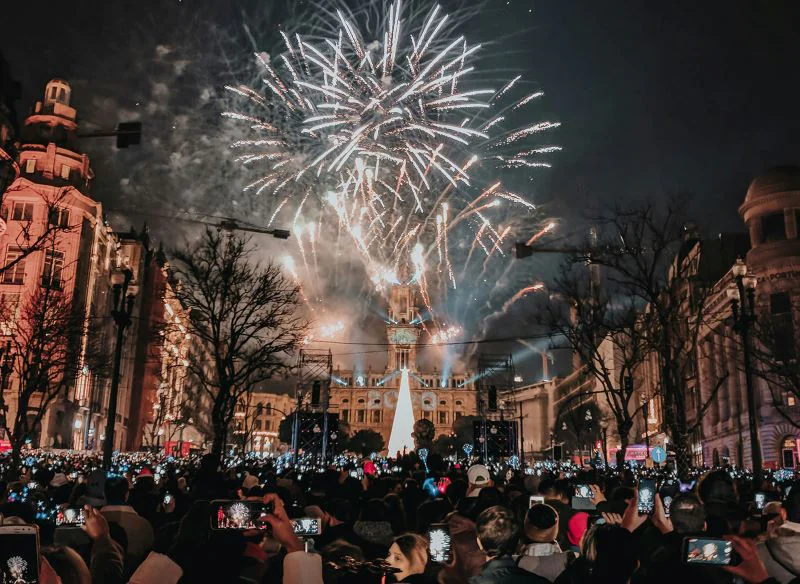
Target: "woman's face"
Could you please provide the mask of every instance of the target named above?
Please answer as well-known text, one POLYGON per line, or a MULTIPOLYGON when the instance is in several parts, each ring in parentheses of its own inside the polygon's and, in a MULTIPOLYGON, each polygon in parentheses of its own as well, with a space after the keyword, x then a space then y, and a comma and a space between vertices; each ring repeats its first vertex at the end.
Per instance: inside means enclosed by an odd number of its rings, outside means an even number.
POLYGON ((411 574, 411 563, 408 558, 405 557, 396 543, 395 543, 390 546, 386 561, 391 567, 401 571, 394 574, 398 581, 401 581, 411 574))

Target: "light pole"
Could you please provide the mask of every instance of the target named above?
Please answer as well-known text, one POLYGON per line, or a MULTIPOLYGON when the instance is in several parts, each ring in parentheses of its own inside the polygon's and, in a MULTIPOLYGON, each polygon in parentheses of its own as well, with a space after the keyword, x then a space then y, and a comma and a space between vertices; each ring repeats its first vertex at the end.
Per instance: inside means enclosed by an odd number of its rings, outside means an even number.
POLYGON ((755 277, 747 275, 748 270, 746 265, 739 257, 732 269, 736 285, 728 290, 733 316, 733 328, 741 337, 747 399, 749 428, 751 445, 751 458, 753 470, 753 478, 756 489, 760 488, 763 475, 762 462, 762 454, 760 442, 756 399, 753 381, 750 348, 750 327, 755 321, 755 304, 754 295, 757 281, 755 277))
POLYGON ((608 468, 609 464, 608 456, 607 439, 608 421, 605 419, 600 419, 599 425, 601 430, 603 450, 603 459, 604 463, 608 468))
POLYGON ((103 466, 104 470, 110 470, 114 446, 114 438, 122 351, 124 343, 124 334, 126 329, 131 323, 131 316, 135 297, 138 287, 132 284, 133 272, 128 268, 121 270, 115 270, 111 275, 114 305, 111 313, 117 328, 117 333, 106 427, 104 443, 103 466))

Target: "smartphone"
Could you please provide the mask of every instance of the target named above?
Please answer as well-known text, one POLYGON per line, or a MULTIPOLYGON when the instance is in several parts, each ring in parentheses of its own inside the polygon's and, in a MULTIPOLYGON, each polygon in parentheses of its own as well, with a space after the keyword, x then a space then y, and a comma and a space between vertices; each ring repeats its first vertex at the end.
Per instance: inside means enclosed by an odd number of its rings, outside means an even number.
POLYGON ((685 564, 714 565, 737 565, 741 560, 735 551, 732 543, 724 539, 712 538, 686 537, 683 544, 683 559, 685 564))
POLYGON ((594 497, 594 492, 588 484, 579 484, 575 486, 575 487, 573 496, 578 498, 593 499, 594 497))
POLYGON ((538 495, 532 495, 529 499, 529 508, 532 507, 537 504, 544 504, 545 500, 544 496, 538 495))
POLYGON ((766 503, 766 493, 762 492, 756 492, 754 496, 755 507, 758 511, 763 510, 766 503))
POLYGON ((641 515, 649 515, 653 513, 654 509, 656 489, 656 484, 655 480, 649 479, 640 479, 638 490, 638 513, 641 515))
POLYGON ((163 503, 164 505, 168 505, 172 503, 173 499, 173 497, 170 493, 166 493, 163 498, 163 503))
POLYGON ((291 521, 293 529, 295 535, 302 537, 316 536, 321 534, 321 526, 320 521, 316 518, 300 518, 298 519, 292 519, 291 521))
POLYGON ((35 584, 39 582, 39 559, 40 555, 38 526, 29 525, 0 526, 0 581, 13 583, 22 582, 29 584, 35 584))
POLYGON ((65 509, 59 509, 56 515, 56 520, 55 522, 57 527, 62 526, 81 526, 85 524, 85 516, 83 508, 67 508, 65 509))
POLYGON ((601 525, 606 523, 606 520, 600 515, 590 514, 587 520, 587 529, 592 527, 594 525, 601 525))
POLYGON ((575 484, 572 500, 572 508, 576 510, 581 510, 590 511, 596 508, 593 500, 594 498, 594 493, 588 484, 575 484))
POLYGON ((235 530, 266 529, 267 524, 265 519, 270 511, 264 503, 257 501, 225 500, 216 500, 211 502, 211 528, 215 530, 235 530))
POLYGON ((451 541, 449 526, 447 523, 437 523, 431 525, 427 533, 427 537, 429 542, 429 556, 431 561, 439 563, 448 563, 452 560, 451 541))

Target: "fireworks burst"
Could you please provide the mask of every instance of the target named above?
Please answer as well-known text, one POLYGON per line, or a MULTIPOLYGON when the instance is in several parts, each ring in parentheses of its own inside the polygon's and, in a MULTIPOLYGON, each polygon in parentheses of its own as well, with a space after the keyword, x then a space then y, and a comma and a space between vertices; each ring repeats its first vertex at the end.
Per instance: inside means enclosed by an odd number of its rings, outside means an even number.
POLYGON ((491 258, 508 258, 505 250, 513 237, 539 230, 535 206, 523 195, 508 190, 496 173, 549 167, 546 156, 560 149, 556 146, 530 144, 560 124, 541 120, 506 129, 506 118, 525 111, 544 94, 540 91, 515 96, 522 77, 513 78, 498 89, 479 84, 477 59, 482 47, 452 33, 451 18, 436 5, 424 14, 396 1, 380 17, 380 32, 365 38, 367 26, 351 14, 319 4, 320 11, 329 17, 324 27, 282 35, 286 50, 275 58, 263 52, 255 55, 264 72, 264 93, 245 86, 228 86, 229 90, 247 100, 247 110, 225 112, 224 116, 246 125, 245 135, 231 146, 241 152, 237 160, 259 175, 244 189, 264 198, 272 208, 271 221, 291 221, 300 259, 285 262, 296 281, 304 283, 304 298, 311 306, 324 297, 317 254, 322 241, 348 258, 357 256, 375 290, 384 291, 393 284, 415 282, 434 328, 433 342, 445 342, 461 333, 461 328, 442 324, 458 319, 459 304, 475 297, 474 290, 459 296, 459 289, 486 277, 491 258), (483 261, 470 262, 475 254, 483 254, 483 261))

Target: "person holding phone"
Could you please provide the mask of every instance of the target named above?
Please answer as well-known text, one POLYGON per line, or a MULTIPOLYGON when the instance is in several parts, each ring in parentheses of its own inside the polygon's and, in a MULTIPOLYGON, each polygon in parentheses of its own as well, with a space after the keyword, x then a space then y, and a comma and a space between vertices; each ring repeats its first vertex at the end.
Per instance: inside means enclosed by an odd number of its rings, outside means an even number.
POLYGON ((396 581, 411 584, 421 584, 428 583, 429 579, 425 576, 425 571, 428 560, 428 543, 422 536, 412 533, 407 533, 394 539, 389 549, 386 561, 391 567, 399 571, 394 574, 396 581))
POLYGON ((792 486, 789 495, 783 503, 779 511, 782 522, 774 532, 774 537, 758 545, 757 551, 769 574, 781 582, 788 582, 796 578, 800 578, 800 481, 795 481, 792 486))

